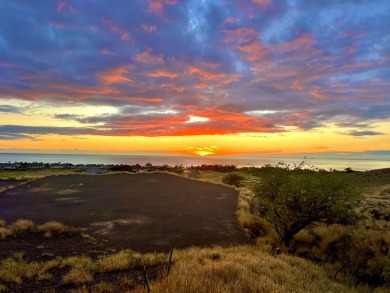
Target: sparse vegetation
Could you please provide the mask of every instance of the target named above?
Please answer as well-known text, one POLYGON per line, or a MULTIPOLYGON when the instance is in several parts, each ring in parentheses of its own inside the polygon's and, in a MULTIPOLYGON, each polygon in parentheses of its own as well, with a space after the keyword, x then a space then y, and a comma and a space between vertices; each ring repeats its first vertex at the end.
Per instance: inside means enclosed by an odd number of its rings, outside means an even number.
POLYGON ((86 283, 93 281, 93 272, 96 266, 92 259, 88 257, 84 256, 77 256, 73 257, 69 257, 61 262, 61 266, 70 266, 71 270, 66 274, 62 278, 63 283, 67 284, 71 284, 78 285, 86 283))
POLYGON ((57 221, 53 221, 47 222, 41 225, 37 226, 30 220, 24 219, 20 219, 7 226, 5 220, 0 220, 1 223, 0 228, 0 240, 9 237, 18 237, 19 235, 31 232, 32 233, 43 233, 45 237, 51 238, 54 235, 59 235, 69 233, 77 234, 81 234, 81 230, 71 227, 67 226, 57 221))
MULTIPOLYGON (((330 172, 306 170, 289 170, 287 176, 272 166, 231 173, 245 174, 240 185, 240 196, 236 215, 241 226, 245 228, 252 237, 257 237, 257 246, 239 246, 227 248, 193 248, 174 251, 174 262, 170 276, 166 279, 167 254, 141 254, 128 250, 94 256, 79 256, 63 258, 55 258, 45 262, 29 261, 20 254, 15 254, 0 261, 0 292, 9 290, 15 284, 42 280, 70 288, 77 292, 124 292, 132 290, 142 292, 142 274, 128 276, 130 271, 140 269, 144 263, 148 269, 159 266, 151 284, 152 292, 378 292, 388 292, 390 288, 390 230, 388 197, 390 188, 390 170, 366 172, 330 172), (318 215, 322 212, 309 204, 323 195, 339 195, 326 197, 320 204, 331 200, 336 211, 312 220, 287 240, 282 238, 271 221, 267 220, 261 206, 253 207, 261 202, 264 191, 280 188, 275 194, 285 196, 275 207, 285 207, 283 217, 289 220, 300 216, 303 222, 314 210, 318 215), (360 203, 359 207, 346 211, 345 207, 353 208, 359 199, 360 185, 354 185, 358 181, 365 184, 366 196, 360 203), (279 246, 282 254, 274 253, 279 246), (344 191, 340 193, 333 193, 335 189, 344 191), (115 281, 110 279, 106 276, 115 276, 115 281), (280 244, 284 243, 288 248, 284 249, 280 244), (252 192, 257 182, 259 187, 252 192)), ((27 220, 21 220, 9 225, 0 219, 0 240, 28 233, 36 233, 48 237, 70 232, 73 229, 58 222, 51 222, 38 226, 27 220)), ((213 171, 201 170, 198 179, 221 184, 226 174, 213 171)))
MULTIPOLYGON (((94 260, 86 256, 74 256, 66 258, 58 258, 45 262, 30 262, 25 259, 22 253, 18 253, 0 261, 0 287, 3 291, 14 284, 21 284, 35 279, 38 281, 50 281, 64 285, 72 286, 76 287, 84 284, 91 283, 95 280, 95 276, 106 273, 121 272, 138 269, 143 264, 150 266, 160 265, 166 261, 166 255, 162 254, 149 254, 141 255, 129 250, 125 250, 114 254, 106 255, 94 260), (55 278, 52 273, 53 270, 63 272, 58 280, 58 274, 55 278)), ((120 282, 115 282, 110 285, 114 292, 119 292, 117 288, 134 288, 138 283, 128 283, 128 277, 120 282)), ((102 282, 97 288, 103 289, 102 282)))
POLYGON ((12 235, 12 231, 9 228, 5 227, 0 227, 0 240, 5 238, 11 235, 12 235))
MULTIPOLYGON (((180 293, 201 292, 319 292, 356 292, 352 288, 330 280, 322 269, 306 260, 293 256, 283 255, 276 257, 260 251, 256 246, 239 246, 228 248, 191 248, 175 252, 175 264, 169 277, 150 284, 154 292, 176 292, 180 293)), ((135 292, 143 292, 142 287, 135 292)))
POLYGON ((38 231, 43 232, 45 236, 46 237, 51 237, 54 235, 59 235, 64 233, 68 233, 77 232, 77 229, 67 226, 57 221, 49 221, 37 227, 38 231))
POLYGON ((19 284, 22 282, 23 278, 30 278, 36 275, 39 271, 40 265, 35 262, 27 262, 23 257, 23 253, 17 253, 12 256, 1 261, 0 264, 0 281, 7 282, 19 284))
POLYGON ((238 174, 234 173, 230 173, 222 178, 222 182, 226 184, 231 185, 237 187, 239 187, 241 185, 241 181, 245 178, 244 177, 238 174))
POLYGON ((327 172, 316 172, 298 169, 291 170, 287 168, 279 167, 269 167, 265 176, 255 189, 255 198, 251 207, 251 211, 260 217, 264 218, 269 222, 284 244, 288 246, 293 236, 303 229, 316 222, 324 222, 328 223, 333 222, 352 223, 356 217, 354 209, 360 201, 361 197, 361 193, 356 182, 345 176, 338 174, 327 172))
MULTIPOLYGON (((298 216, 304 219, 312 212, 304 207, 313 200, 309 197, 300 194, 305 189, 315 195, 317 194, 318 183, 308 180, 309 188, 301 181, 302 177, 309 176, 318 177, 323 176, 322 183, 344 190, 350 185, 347 191, 343 192, 337 199, 333 199, 332 204, 336 204, 339 199, 349 194, 352 201, 348 206, 353 213, 344 213, 337 203, 337 213, 342 212, 345 217, 324 217, 320 226, 319 220, 312 221, 313 225, 307 225, 294 235, 287 241, 280 241, 284 238, 275 233, 275 223, 258 221, 259 217, 251 218, 253 226, 249 225, 248 230, 261 230, 262 232, 257 242, 264 251, 272 251, 279 246, 283 251, 292 253, 326 264, 327 273, 332 276, 353 286, 359 285, 363 288, 387 288, 390 284, 386 277, 390 260, 389 250, 390 246, 390 224, 387 215, 389 207, 384 191, 390 182, 389 169, 366 172, 327 172, 319 170, 289 170, 267 166, 262 168, 251 168, 247 172, 258 177, 262 191, 267 190, 264 186, 268 185, 268 191, 274 188, 281 190, 280 194, 286 200, 275 204, 278 208, 284 205, 286 209, 279 209, 279 215, 290 221, 289 214, 293 219, 298 216), (361 190, 365 190, 365 198, 360 197, 361 190), (288 248, 283 250, 282 243, 287 244, 288 248), (354 204, 360 200, 359 208, 354 204), (293 199, 299 195, 299 200, 293 199), (282 175, 274 174, 279 171, 282 175), (278 181, 282 176, 286 177, 278 181), (354 191, 353 195, 348 193, 354 191), (282 185, 286 185, 283 190, 282 185)), ((253 202, 249 201, 250 195, 246 195, 246 202, 251 202, 251 212, 256 211, 255 216, 265 215, 264 205, 252 206, 264 202, 260 190, 255 188, 256 193, 252 193, 253 202)), ((248 218, 248 208, 244 209, 239 204, 239 219, 248 218)), ((281 220, 278 224, 283 228, 292 229, 295 225, 280 225, 281 220)), ((331 191, 333 189, 320 187, 327 191, 331 191)), ((326 197, 326 203, 333 197, 326 197)), ((317 215, 323 212, 317 210, 317 215)), ((349 201, 342 201, 342 205, 349 201)))
POLYGON ((99 272, 107 272, 118 271, 126 269, 131 266, 135 266, 140 265, 141 255, 137 254, 130 250, 124 250, 117 253, 111 255, 105 256, 100 257, 96 262, 97 266, 99 272))
POLYGON ((30 220, 22 219, 20 219, 15 222, 9 227, 13 234, 23 233, 31 231, 34 227, 34 223, 30 220))

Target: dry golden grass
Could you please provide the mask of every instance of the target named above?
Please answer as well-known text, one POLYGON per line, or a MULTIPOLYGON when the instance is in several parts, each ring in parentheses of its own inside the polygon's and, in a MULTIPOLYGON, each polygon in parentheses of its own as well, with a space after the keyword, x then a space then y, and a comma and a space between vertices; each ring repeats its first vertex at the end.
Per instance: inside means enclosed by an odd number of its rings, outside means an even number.
POLYGON ((77 229, 67 226, 57 221, 50 221, 38 226, 38 231, 43 232, 45 237, 51 238, 53 235, 57 235, 70 232, 76 231, 77 229))
POLYGON ((6 292, 7 291, 7 287, 4 285, 0 283, 0 292, 6 292))
MULTIPOLYGON (((185 293, 198 292, 276 292, 354 292, 354 290, 330 279, 322 269, 306 260, 286 255, 280 255, 275 257, 260 251, 255 246, 240 246, 228 248, 192 248, 173 252, 175 264, 172 269, 169 278, 151 283, 152 292, 181 292, 185 293)), ((143 288, 138 288, 135 292, 142 292, 143 288)))
POLYGON ((133 251, 129 250, 123 250, 114 254, 101 257, 96 261, 97 271, 101 273, 106 272, 119 271, 143 265, 149 266, 165 262, 167 258, 165 254, 161 253, 154 253, 146 254, 142 255, 133 251))
POLYGON ((69 257, 65 259, 61 262, 61 266, 70 266, 71 270, 67 274, 62 277, 62 282, 65 284, 71 284, 78 285, 94 281, 93 280, 93 271, 95 270, 96 266, 92 259, 88 257, 84 256, 72 256, 74 257, 69 257))
POLYGON ((30 278, 36 275, 40 268, 40 264, 35 262, 28 262, 23 259, 23 254, 18 253, 5 259, 0 262, 0 280, 4 282, 10 282, 18 284, 22 282, 23 278, 30 278))
POLYGON ((51 238, 54 235, 58 235, 66 233, 77 233, 83 236, 80 229, 78 229, 68 226, 56 221, 50 221, 36 227, 31 220, 20 219, 15 222, 7 226, 5 220, 0 220, 0 240, 12 236, 16 237, 20 234, 33 232, 34 233, 43 233, 45 237, 51 238))
POLYGON ((61 260, 60 258, 56 258, 58 259, 51 260, 44 263, 41 263, 41 266, 37 274, 37 280, 41 281, 44 280, 48 280, 52 279, 53 275, 48 271, 51 269, 59 266, 61 262, 61 260))
POLYGON ((62 281, 64 284, 68 284, 79 285, 91 282, 93 281, 93 276, 92 272, 84 268, 72 268, 64 277, 63 275, 62 281))
POLYGON ((12 235, 12 231, 8 228, 4 227, 0 227, 0 240, 3 239, 12 235))
POLYGON ((62 260, 61 265, 62 267, 67 266, 69 266, 73 268, 82 269, 86 269, 91 270, 91 271, 95 269, 95 265, 93 261, 90 257, 84 256, 73 256, 62 260))
POLYGON ((101 282, 93 286, 93 292, 96 293, 116 293, 117 291, 115 284, 114 284, 107 282, 101 282))
POLYGON ((30 220, 24 219, 19 219, 11 225, 9 227, 13 233, 22 233, 31 231, 34 227, 34 223, 30 220))
POLYGON ((96 261, 97 269, 100 272, 107 272, 123 270, 135 265, 139 265, 141 262, 141 255, 129 250, 125 250, 119 252, 112 255, 105 256, 100 258, 96 261))
MULTIPOLYGON (((198 176, 194 179, 198 180, 211 183, 224 185, 222 182, 222 178, 227 174, 225 173, 214 171, 199 171, 198 176)), ((226 186, 228 186, 227 184, 226 186)))
POLYGON ((32 180, 55 175, 66 175, 78 173, 79 169, 57 169, 45 168, 43 169, 37 169, 15 170, 0 170, 0 179, 10 179, 15 180, 28 179, 32 179, 32 180))

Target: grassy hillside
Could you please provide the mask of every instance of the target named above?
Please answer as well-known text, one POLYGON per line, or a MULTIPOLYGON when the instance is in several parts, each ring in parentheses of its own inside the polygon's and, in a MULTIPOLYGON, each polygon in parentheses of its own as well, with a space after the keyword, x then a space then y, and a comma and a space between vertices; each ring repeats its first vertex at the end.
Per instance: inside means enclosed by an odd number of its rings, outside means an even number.
MULTIPOLYGON (((91 254, 76 253, 73 257, 66 256, 46 255, 45 260, 31 259, 18 253, 0 259, 0 292, 14 291, 26 289, 33 293, 36 288, 57 288, 56 292, 144 292, 142 271, 144 263, 147 269, 152 292, 326 292, 390 292, 389 282, 390 278, 390 169, 350 173, 365 185, 365 197, 358 209, 359 217, 353 225, 327 224, 313 225, 297 234, 288 248, 283 247, 267 221, 250 214, 250 206, 253 195, 252 188, 262 179, 261 175, 238 171, 244 178, 241 186, 237 214, 238 221, 248 232, 248 236, 257 237, 257 245, 246 246, 202 248, 196 247, 174 251, 172 268, 167 278, 167 268, 168 254, 140 254, 129 251, 112 252, 108 250, 98 253, 103 248, 95 247, 90 249, 82 247, 91 254), (281 254, 274 254, 274 248, 280 246, 281 254)), ((23 237, 30 230, 54 241, 63 228, 60 224, 31 228, 26 221, 7 226, 4 222, 0 221, 0 237, 5 239, 23 237)), ((220 184, 226 173, 201 171, 197 179, 220 184)), ((340 176, 344 176, 345 172, 340 172, 340 176)), ((58 238, 60 243, 65 238, 58 238)))
MULTIPOLYGON (((322 268, 304 259, 287 255, 280 255, 272 256, 268 253, 262 252, 255 246, 239 246, 228 248, 192 248, 175 252, 174 257, 175 264, 169 277, 152 283, 153 292, 175 292, 180 293, 213 292, 291 292, 359 292, 347 286, 339 283, 329 278, 322 268)), ((140 288, 134 292, 143 292, 140 288)))

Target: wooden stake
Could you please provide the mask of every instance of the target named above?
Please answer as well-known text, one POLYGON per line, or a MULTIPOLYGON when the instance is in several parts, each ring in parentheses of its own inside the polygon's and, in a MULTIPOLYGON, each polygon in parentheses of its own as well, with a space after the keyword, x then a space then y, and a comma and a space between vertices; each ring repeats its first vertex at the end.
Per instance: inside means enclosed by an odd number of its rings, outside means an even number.
POLYGON ((169 261, 168 265, 167 276, 169 276, 171 265, 172 261, 173 247, 172 245, 171 247, 169 261))
POLYGON ((150 289, 148 281, 147 273, 145 265, 143 266, 144 272, 144 291, 146 286, 147 289, 147 292, 150 292, 150 289))

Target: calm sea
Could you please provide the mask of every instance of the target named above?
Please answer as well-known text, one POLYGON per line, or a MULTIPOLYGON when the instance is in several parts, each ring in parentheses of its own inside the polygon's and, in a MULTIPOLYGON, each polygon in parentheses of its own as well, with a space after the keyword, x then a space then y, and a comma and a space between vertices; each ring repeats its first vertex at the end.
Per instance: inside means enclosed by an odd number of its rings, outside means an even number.
MULTIPOLYGON (((275 164, 279 162, 292 163, 300 163, 303 158, 283 157, 217 157, 179 156, 156 156, 124 155, 100 155, 78 154, 49 154, 15 153, 0 153, 0 163, 15 162, 32 162, 55 163, 90 164, 137 164, 144 165, 148 163, 155 165, 168 165, 173 166, 182 164, 184 166, 197 166, 205 164, 208 165, 218 164, 223 165, 235 165, 238 167, 245 167, 252 166, 259 167, 268 164, 275 164)), ((307 164, 324 169, 333 169, 342 170, 348 167, 360 171, 384 168, 390 168, 390 161, 366 159, 338 159, 310 158, 307 164)))

